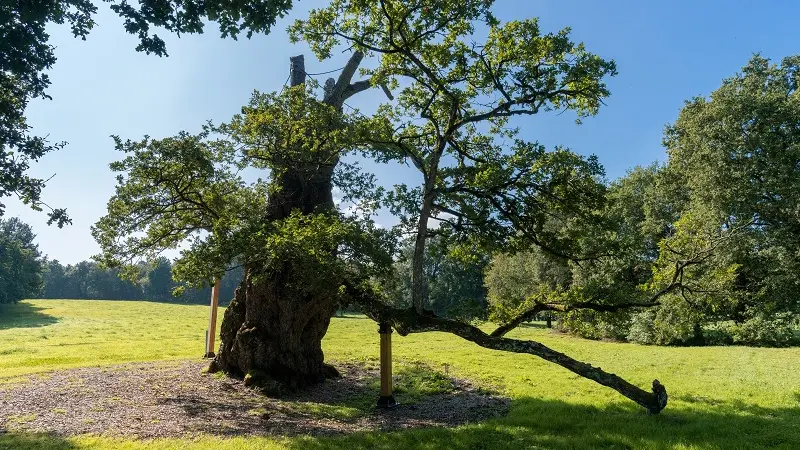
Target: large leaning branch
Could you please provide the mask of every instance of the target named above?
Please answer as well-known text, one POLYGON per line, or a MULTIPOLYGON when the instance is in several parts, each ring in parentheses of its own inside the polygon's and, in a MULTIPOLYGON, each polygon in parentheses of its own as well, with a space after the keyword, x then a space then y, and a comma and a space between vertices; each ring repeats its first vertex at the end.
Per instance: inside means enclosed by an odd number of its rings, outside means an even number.
POLYGON ((347 284, 347 293, 353 303, 358 304, 366 315, 377 322, 390 324, 402 336, 414 333, 437 331, 451 333, 485 348, 518 353, 527 353, 557 364, 579 375, 611 388, 655 414, 659 413, 666 406, 668 398, 666 390, 658 380, 653 380, 651 393, 628 382, 615 374, 606 372, 599 368, 572 358, 535 341, 513 339, 489 335, 478 328, 468 324, 440 317, 427 310, 420 314, 414 308, 406 309, 393 308, 381 302, 379 298, 369 291, 347 284))

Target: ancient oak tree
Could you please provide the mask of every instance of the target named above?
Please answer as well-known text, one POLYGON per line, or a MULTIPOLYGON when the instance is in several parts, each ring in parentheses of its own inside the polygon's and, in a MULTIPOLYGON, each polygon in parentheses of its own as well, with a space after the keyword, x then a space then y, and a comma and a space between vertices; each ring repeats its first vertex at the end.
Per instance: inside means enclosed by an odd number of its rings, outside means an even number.
MULTIPOLYGON (((549 111, 573 111, 579 119, 596 114, 608 93, 604 79, 615 74, 615 65, 570 40, 568 30, 544 35, 534 19, 501 23, 492 16, 490 0, 334 1, 291 26, 291 39, 307 42, 322 61, 341 49, 352 54, 346 66, 321 89, 306 78, 301 59, 292 59, 291 87, 275 94, 255 94, 249 106, 225 125, 207 125, 199 135, 182 134, 169 139, 116 142, 128 156, 112 167, 120 173, 117 194, 109 201, 109 213, 93 229, 109 265, 124 265, 184 245, 175 276, 201 283, 234 264, 244 265, 247 274, 222 322, 222 344, 212 367, 236 376, 249 375, 266 383, 301 387, 336 373, 324 363, 320 342, 338 303, 357 305, 370 317, 403 333, 447 331, 487 348, 533 354, 614 389, 655 413, 666 405, 666 390, 655 380, 652 393, 535 342, 510 339, 502 335, 522 321, 513 318, 498 333, 488 334, 471 325, 438 317, 425 307, 424 257, 429 238, 436 236, 465 248, 508 251, 533 246, 563 258, 587 260, 598 256, 587 229, 596 229, 603 200, 602 169, 595 158, 584 158, 565 149, 550 150, 521 138, 517 130, 530 116, 549 111), (413 236, 412 309, 388 307, 377 285, 390 269, 399 233, 413 236), (353 151, 381 162, 400 162, 415 167, 422 176, 422 186, 399 185, 389 192, 375 186, 375 177, 359 172, 343 158, 353 151), (368 215, 348 216, 336 210, 331 193, 335 184, 368 212, 385 205, 402 219, 396 230, 382 230, 368 215), (346 108, 345 100, 362 92, 391 98, 369 117, 346 108), (246 184, 238 174, 245 167, 269 169, 269 181, 246 184), (489 36, 480 42, 473 37, 485 31, 489 36)), ((575 306, 593 308, 595 302, 575 306)))

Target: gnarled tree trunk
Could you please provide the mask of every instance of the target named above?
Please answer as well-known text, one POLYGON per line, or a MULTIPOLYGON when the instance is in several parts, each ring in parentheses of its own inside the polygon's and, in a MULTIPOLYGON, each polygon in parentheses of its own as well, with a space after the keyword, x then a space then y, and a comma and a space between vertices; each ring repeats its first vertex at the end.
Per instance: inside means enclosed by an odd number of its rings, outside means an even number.
MULTIPOLYGON (((338 375, 334 368, 325 365, 321 343, 338 304, 333 292, 316 291, 310 294, 294 287, 302 284, 301 273, 292 261, 284 261, 280 268, 267 271, 253 265, 247 266, 245 276, 224 316, 221 332, 221 346, 213 365, 234 376, 251 375, 256 383, 268 384, 275 382, 292 390, 323 381, 327 377, 338 375)), ((279 220, 285 218, 295 209, 307 214, 317 211, 334 209, 331 191, 331 170, 322 170, 311 175, 307 172, 286 171, 277 181, 282 188, 269 201, 267 220, 279 220)))
POLYGON ((252 375, 256 383, 275 382, 290 389, 300 388, 323 381, 326 377, 337 376, 336 370, 325 364, 321 343, 337 305, 332 295, 308 296, 297 295, 286 285, 286 280, 294 276, 292 264, 287 262, 281 270, 266 274, 250 268, 225 314, 222 325, 220 349, 214 363, 220 369, 231 375, 238 376, 252 375))
MULTIPOLYGON (((267 269, 252 263, 246 266, 245 276, 223 318, 219 351, 210 369, 223 371, 233 376, 251 376, 254 383, 296 389, 320 382, 326 378, 339 375, 334 368, 325 364, 321 341, 337 308, 336 286, 316 288, 312 293, 298 288, 303 286, 302 268, 296 266, 297 262, 284 261, 280 267, 267 269)), ((278 188, 270 194, 264 221, 278 221, 286 218, 296 210, 306 215, 335 210, 332 193, 332 177, 337 160, 335 156, 325 164, 313 164, 298 168, 289 168, 279 173, 273 172, 273 186, 278 188)), ((356 51, 337 80, 328 80, 324 102, 340 110, 346 98, 369 87, 369 82, 349 83, 363 55, 356 51)), ((291 86, 304 83, 306 74, 302 56, 291 58, 291 86)))

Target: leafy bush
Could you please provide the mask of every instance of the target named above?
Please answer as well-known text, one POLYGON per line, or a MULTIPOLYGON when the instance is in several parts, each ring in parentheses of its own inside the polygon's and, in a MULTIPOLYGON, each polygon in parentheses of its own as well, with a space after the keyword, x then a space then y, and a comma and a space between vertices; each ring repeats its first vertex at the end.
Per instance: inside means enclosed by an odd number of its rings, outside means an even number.
POLYGON ((600 313, 589 310, 577 310, 562 314, 557 326, 560 331, 567 332, 588 339, 609 339, 617 341, 625 341, 630 324, 630 318, 628 314, 624 313, 608 314, 610 313, 600 313))
POLYGON ((670 305, 673 307, 661 307, 656 310, 654 325, 654 343, 658 345, 701 345, 703 341, 702 328, 695 312, 684 304, 680 306, 670 305))
POLYGON ((626 339, 630 342, 647 345, 655 343, 655 328, 654 324, 655 320, 655 310, 651 309, 646 310, 633 315, 631 319, 630 326, 626 339))
POLYGON ((678 304, 673 304, 668 307, 651 308, 638 313, 632 316, 629 329, 626 337, 628 341, 648 345, 701 345, 705 343, 702 327, 696 316, 690 309, 678 304))
POLYGON ((790 315, 780 315, 773 318, 769 318, 764 316, 757 316, 741 324, 733 325, 728 328, 728 334, 731 336, 733 343, 741 345, 775 347, 785 347, 798 343, 790 315))

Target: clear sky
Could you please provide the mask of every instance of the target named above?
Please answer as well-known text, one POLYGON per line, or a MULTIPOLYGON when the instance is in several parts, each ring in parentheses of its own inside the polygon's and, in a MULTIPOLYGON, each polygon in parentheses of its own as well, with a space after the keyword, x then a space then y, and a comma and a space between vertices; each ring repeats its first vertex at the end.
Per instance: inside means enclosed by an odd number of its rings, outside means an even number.
MULTIPOLYGON (((166 36, 169 59, 135 52, 136 38, 125 33, 120 21, 99 2, 98 26, 85 41, 73 39, 65 25, 49 28, 58 60, 50 73, 52 101, 35 101, 29 107, 28 118, 36 133, 49 134, 51 141, 68 141, 67 147, 42 159, 30 173, 46 179, 55 173, 42 198, 53 206, 66 207, 75 224, 61 229, 46 226, 46 217, 8 199, 6 216, 18 216, 34 227, 42 252, 64 263, 76 263, 99 251, 90 233, 90 227, 103 213, 116 183, 107 163, 119 158, 108 135, 137 139, 146 134, 158 138, 172 135, 183 129, 195 133, 206 120, 225 121, 240 110, 254 89, 264 91, 279 90, 287 78, 289 56, 305 53, 307 72, 320 72, 341 67, 341 61, 317 62, 305 46, 289 44, 284 30, 293 18, 303 17, 308 9, 325 1, 300 0, 289 16, 278 23, 271 34, 238 41, 220 39, 212 23, 204 35, 166 36)), ((572 116, 536 115, 521 124, 526 137, 549 146, 564 145, 582 154, 598 154, 610 179, 618 178, 633 166, 665 159, 661 138, 664 125, 674 120, 685 99, 709 93, 741 68, 755 51, 776 61, 800 51, 797 19, 800 15, 800 2, 793 0, 738 1, 728 0, 617 1, 498 0, 494 10, 502 21, 538 16, 543 31, 556 31, 569 25, 574 40, 584 42, 588 50, 617 62, 619 75, 608 81, 612 95, 598 115, 575 126, 572 116)), ((384 184, 407 181, 412 172, 383 167, 373 168, 384 184)))

